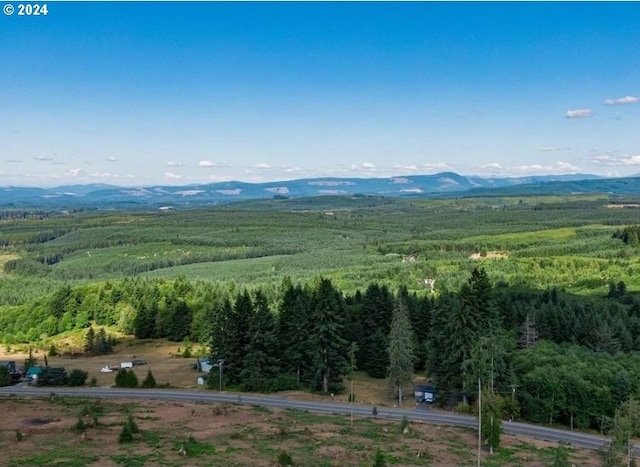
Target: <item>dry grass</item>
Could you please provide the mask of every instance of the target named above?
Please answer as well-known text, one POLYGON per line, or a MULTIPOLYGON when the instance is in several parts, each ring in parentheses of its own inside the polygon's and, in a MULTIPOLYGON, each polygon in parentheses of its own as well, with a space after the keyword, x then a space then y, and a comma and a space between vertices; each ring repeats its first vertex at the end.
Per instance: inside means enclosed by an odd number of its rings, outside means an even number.
MULTIPOLYGON (((377 449, 384 453, 388 465, 421 466, 456 466, 475 465, 476 434, 470 430, 410 423, 408 434, 401 434, 398 422, 366 418, 356 419, 352 429, 346 416, 321 416, 301 411, 278 410, 232 405, 139 400, 106 400, 100 401, 57 398, 53 400, 3 397, 0 401, 3 410, 13 416, 4 418, 0 430, 0 444, 9 448, 0 450, 0 465, 37 467, 54 465, 71 467, 124 465, 129 466, 274 466, 281 451, 287 451, 297 466, 371 466, 377 449), (130 444, 118 444, 118 436, 122 423, 128 413, 132 413, 141 431, 130 444), (85 439, 71 429, 84 406, 97 415, 98 425, 87 428, 85 439), (180 447, 191 443, 193 450, 186 457, 179 453, 180 447), (21 441, 16 441, 16 431, 25 434, 21 441)), ((510 436, 503 436, 503 445, 494 456, 482 452, 482 464, 488 467, 505 466, 545 466, 551 458, 552 443, 526 441, 510 436)), ((580 466, 597 466, 600 460, 593 452, 571 449, 571 461, 580 466)), ((93 417, 87 416, 87 423, 94 424, 93 417)))

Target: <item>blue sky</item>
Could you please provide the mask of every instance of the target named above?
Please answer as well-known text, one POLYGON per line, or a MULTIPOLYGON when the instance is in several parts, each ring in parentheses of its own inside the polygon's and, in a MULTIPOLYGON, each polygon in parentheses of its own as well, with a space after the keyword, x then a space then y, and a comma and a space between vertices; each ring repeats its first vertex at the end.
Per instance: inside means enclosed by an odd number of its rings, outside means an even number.
POLYGON ((453 171, 469 175, 523 176, 532 174, 577 173, 628 175, 640 172, 640 3, 297 3, 49 2, 47 17, 0 16, 0 185, 53 185, 102 182, 124 185, 183 184, 227 180, 261 181, 323 176, 389 176, 453 171))

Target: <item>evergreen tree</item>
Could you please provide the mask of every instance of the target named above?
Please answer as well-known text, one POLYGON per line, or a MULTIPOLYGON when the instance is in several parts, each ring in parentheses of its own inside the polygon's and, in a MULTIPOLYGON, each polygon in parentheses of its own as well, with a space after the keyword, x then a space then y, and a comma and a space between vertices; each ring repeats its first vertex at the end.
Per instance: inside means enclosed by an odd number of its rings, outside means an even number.
POLYGON ((225 337, 225 347, 223 356, 225 360, 225 375, 230 384, 235 384, 240 383, 245 360, 247 354, 246 350, 249 343, 249 328, 253 311, 253 303, 248 291, 246 289, 236 297, 232 315, 226 322, 227 330, 225 337))
POLYGON ((312 324, 310 320, 310 298, 308 292, 298 286, 289 285, 284 290, 278 318, 278 344, 280 351, 281 364, 283 371, 295 374, 299 385, 304 382, 310 383, 312 366, 311 341, 312 324))
POLYGON ((523 348, 527 348, 537 342, 539 338, 537 329, 535 321, 531 313, 527 313, 524 324, 523 324, 518 341, 519 346, 523 348))
POLYGON ((155 388, 156 386, 156 381, 150 369, 149 369, 145 378, 142 383, 142 387, 145 388, 155 388))
POLYGON ((96 349, 96 335, 94 330, 92 326, 90 326, 86 334, 85 333, 84 351, 88 353, 94 353, 96 349))
POLYGON ((381 329, 377 329, 372 336, 368 339, 368 351, 370 354, 367 358, 368 365, 367 374, 372 377, 377 378, 387 378, 390 363, 389 354, 389 340, 388 336, 384 335, 381 329))
POLYGON ((251 318, 248 332, 249 341, 245 349, 246 355, 244 361, 244 367, 240 374, 242 384, 245 390, 252 391, 266 391, 268 381, 276 376, 278 372, 277 346, 275 324, 273 316, 270 311, 264 294, 259 290, 255 294, 254 302, 255 310, 251 318))
POLYGON ((113 350, 106 333, 104 327, 101 327, 98 332, 95 338, 95 342, 94 353, 102 355, 109 353, 113 350))
POLYGON ((403 397, 403 388, 409 384, 413 375, 414 357, 413 347, 414 337, 413 332, 406 307, 403 297, 399 293, 394 307, 389 336, 389 342, 388 353, 389 357, 388 378, 389 386, 397 391, 398 395, 398 402, 401 406, 403 397))
POLYGON ((331 390, 336 391, 342 390, 342 379, 348 366, 347 359, 349 346, 342 334, 344 330, 344 306, 342 302, 342 298, 329 279, 321 278, 313 292, 312 306, 312 317, 313 335, 312 340, 316 379, 313 388, 327 393, 331 390))

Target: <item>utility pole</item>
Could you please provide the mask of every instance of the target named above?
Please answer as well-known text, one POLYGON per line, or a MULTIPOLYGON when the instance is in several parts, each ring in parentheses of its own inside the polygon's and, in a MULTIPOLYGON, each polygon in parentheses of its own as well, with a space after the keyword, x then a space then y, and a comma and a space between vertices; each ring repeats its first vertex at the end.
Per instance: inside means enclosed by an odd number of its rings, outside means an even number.
POLYGON ((481 465, 481 456, 482 434, 482 407, 481 403, 482 401, 481 380, 479 376, 478 381, 478 437, 477 460, 477 466, 480 467, 481 465))
POLYGON ((219 371, 219 391, 222 392, 222 376, 224 360, 223 359, 219 359, 217 363, 217 364, 219 371))

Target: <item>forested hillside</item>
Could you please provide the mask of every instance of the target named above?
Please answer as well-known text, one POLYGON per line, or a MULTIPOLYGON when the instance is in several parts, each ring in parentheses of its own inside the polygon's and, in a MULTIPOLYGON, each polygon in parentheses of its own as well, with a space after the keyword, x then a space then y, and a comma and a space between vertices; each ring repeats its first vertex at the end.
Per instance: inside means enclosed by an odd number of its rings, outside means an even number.
POLYGON ((451 406, 474 399, 478 378, 504 398, 503 416, 607 431, 620 403, 640 391, 640 267, 637 242, 620 240, 636 232, 637 212, 632 201, 586 196, 580 197, 506 198, 418 201, 371 198, 349 198, 272 201, 177 213, 7 212, 0 221, 3 271, 0 277, 0 339, 4 344, 34 343, 66 331, 86 328, 91 324, 112 327, 142 339, 165 338, 207 344, 212 357, 225 359, 225 384, 252 391, 270 391, 297 387, 322 392, 341 392, 353 364, 373 377, 385 378, 394 359, 392 342, 410 342, 413 372, 428 377, 438 388, 440 402, 451 406), (405 311, 411 326, 391 329, 405 311), (354 363, 348 356, 356 348, 354 363))

